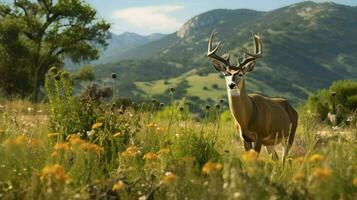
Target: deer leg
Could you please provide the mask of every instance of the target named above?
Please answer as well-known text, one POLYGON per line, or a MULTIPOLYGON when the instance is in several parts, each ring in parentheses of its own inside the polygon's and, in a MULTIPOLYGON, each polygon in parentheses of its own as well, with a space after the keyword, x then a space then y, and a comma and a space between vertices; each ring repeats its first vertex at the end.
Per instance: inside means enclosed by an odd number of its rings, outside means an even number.
POLYGON ((278 154, 276 152, 274 146, 265 146, 266 150, 271 157, 272 159, 276 161, 277 160, 279 160, 278 154))
MULTIPOLYGON (((295 135, 295 130, 292 130, 292 128, 290 128, 289 135, 287 139, 287 144, 283 146, 283 166, 285 163, 285 161, 288 154, 293 144, 294 139, 295 135)), ((294 124, 289 125, 292 127, 293 125, 294 124)))
POLYGON ((247 142, 243 140, 245 150, 248 151, 252 149, 253 149, 253 143, 251 142, 247 142))
POLYGON ((255 142, 254 145, 254 150, 258 153, 260 153, 262 145, 262 138, 258 137, 257 137, 255 142))

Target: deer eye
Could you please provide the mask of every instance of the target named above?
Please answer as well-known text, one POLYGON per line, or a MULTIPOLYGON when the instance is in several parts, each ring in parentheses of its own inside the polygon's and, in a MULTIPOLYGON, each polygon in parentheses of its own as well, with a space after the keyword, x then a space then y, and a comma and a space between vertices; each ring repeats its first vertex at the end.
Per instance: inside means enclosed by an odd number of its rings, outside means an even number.
POLYGON ((241 73, 239 73, 238 76, 241 77, 244 75, 241 73))
POLYGON ((231 74, 227 72, 223 75, 226 76, 231 76, 231 74))

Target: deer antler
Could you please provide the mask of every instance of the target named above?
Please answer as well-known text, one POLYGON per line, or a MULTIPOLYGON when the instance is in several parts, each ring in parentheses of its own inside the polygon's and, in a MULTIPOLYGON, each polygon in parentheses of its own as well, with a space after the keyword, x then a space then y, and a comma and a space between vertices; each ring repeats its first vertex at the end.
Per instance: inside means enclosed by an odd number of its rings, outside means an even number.
POLYGON ((213 49, 212 48, 212 40, 216 34, 216 33, 217 32, 213 31, 210 36, 208 45, 208 49, 207 56, 217 60, 224 64, 228 67, 230 67, 231 66, 229 61, 230 59, 230 54, 229 52, 227 56, 225 56, 226 58, 221 57, 216 54, 222 42, 220 41, 217 46, 213 49))
POLYGON ((244 52, 243 56, 243 60, 240 62, 238 58, 237 60, 237 67, 239 68, 243 67, 248 63, 262 57, 262 43, 260 39, 260 36, 256 34, 255 33, 253 37, 254 47, 254 53, 244 52), (245 56, 248 55, 249 57, 245 56))

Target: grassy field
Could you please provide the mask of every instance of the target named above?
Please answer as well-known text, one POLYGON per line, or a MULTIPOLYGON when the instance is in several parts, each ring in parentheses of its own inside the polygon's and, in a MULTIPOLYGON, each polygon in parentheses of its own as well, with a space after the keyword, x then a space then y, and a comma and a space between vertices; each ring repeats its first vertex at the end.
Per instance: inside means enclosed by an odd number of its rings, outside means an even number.
MULTIPOLYGON (((125 110, 117 108, 110 104, 97 105, 94 110, 97 117, 86 132, 71 133, 65 131, 51 132, 56 125, 49 105, 33 105, 23 102, 9 102, 1 104, 0 111, 0 199, 355 199, 357 195, 357 161, 356 130, 348 129, 334 131, 315 122, 314 117, 301 113, 297 137, 285 167, 278 161, 271 160, 264 150, 257 158, 256 152, 244 152, 238 135, 229 117, 220 115, 221 111, 220 106, 207 109, 205 118, 199 121, 193 121, 186 109, 173 106, 158 108, 154 106, 143 109, 134 109, 130 107, 125 110)), ((79 119, 76 123, 82 123, 79 119)))
MULTIPOLYGON (((187 82, 184 88, 185 92, 183 95, 190 97, 197 97, 203 101, 212 100, 217 100, 226 97, 226 90, 225 81, 223 77, 221 77, 219 73, 210 73, 206 75, 201 76, 197 74, 196 70, 192 70, 187 73, 175 78, 171 78, 148 82, 135 82, 135 86, 141 91, 145 92, 145 94, 149 94, 153 96, 157 95, 161 95, 165 94, 166 90, 171 87, 177 88, 183 81, 187 82)), ((249 93, 253 91, 257 93, 273 96, 282 96, 294 99, 296 98, 291 95, 292 94, 279 92, 273 88, 267 85, 256 79, 248 77, 247 86, 249 93)), ((302 99, 296 99, 300 101, 302 99)))

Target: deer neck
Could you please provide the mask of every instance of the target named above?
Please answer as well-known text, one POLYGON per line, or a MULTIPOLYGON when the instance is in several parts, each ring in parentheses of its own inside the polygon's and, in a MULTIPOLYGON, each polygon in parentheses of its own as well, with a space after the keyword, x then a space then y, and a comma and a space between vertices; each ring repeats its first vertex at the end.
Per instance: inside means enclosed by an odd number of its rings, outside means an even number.
POLYGON ((236 121, 237 122, 238 122, 241 128, 248 127, 248 125, 250 118, 252 114, 252 103, 246 91, 244 78, 243 78, 236 88, 232 89, 228 88, 228 99, 231 112, 236 121))

